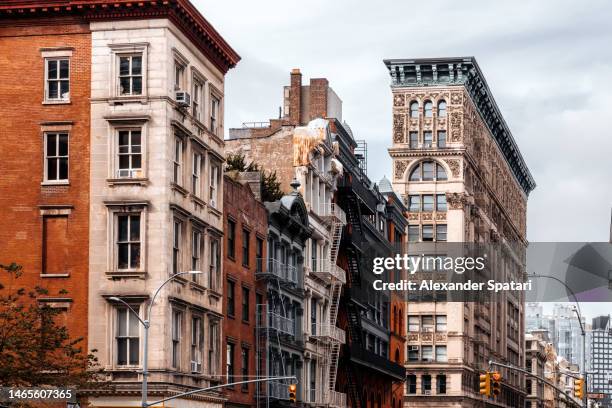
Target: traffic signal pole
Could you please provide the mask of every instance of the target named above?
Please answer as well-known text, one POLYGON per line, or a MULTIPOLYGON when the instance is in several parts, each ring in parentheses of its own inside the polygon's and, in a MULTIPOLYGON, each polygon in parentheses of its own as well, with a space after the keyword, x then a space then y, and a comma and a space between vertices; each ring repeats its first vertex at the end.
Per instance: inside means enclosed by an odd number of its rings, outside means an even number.
MULTIPOLYGON (((568 402, 572 402, 579 406, 576 402, 573 396, 549 381, 534 374, 524 369, 510 365, 500 363, 490 360, 489 363, 489 371, 492 366, 502 367, 511 370, 515 371, 520 372, 530 377, 536 378, 538 380, 550 386, 568 398, 568 402)), ((586 408, 586 405, 582 405, 585 407, 586 408)))

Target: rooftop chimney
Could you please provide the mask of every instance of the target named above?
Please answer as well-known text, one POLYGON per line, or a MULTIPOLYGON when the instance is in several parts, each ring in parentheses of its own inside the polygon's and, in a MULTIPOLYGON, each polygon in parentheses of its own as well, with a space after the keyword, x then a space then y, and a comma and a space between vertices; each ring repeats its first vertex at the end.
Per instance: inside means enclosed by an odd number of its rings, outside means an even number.
POLYGON ((290 78, 289 103, 289 119, 292 125, 300 125, 301 107, 302 75, 299 69, 297 67, 291 71, 290 78))
POLYGON ((317 118, 325 118, 329 115, 327 114, 328 98, 328 90, 329 84, 327 78, 312 78, 310 81, 310 102, 309 106, 310 120, 317 118))

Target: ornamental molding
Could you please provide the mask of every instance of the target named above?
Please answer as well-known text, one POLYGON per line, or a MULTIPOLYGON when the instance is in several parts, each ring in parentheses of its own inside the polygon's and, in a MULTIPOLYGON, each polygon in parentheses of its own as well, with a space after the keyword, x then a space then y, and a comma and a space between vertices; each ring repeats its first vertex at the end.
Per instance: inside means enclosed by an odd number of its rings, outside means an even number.
POLYGON ((412 162, 414 160, 396 160, 394 163, 394 177, 397 179, 403 179, 406 170, 412 162))
POLYGON ((461 174, 461 161, 457 159, 447 159, 445 160, 444 160, 450 169, 451 173, 454 178, 459 178, 461 174))
POLYGON ((468 205, 468 199, 465 193, 446 193, 446 198, 448 206, 450 210, 462 210, 467 203, 468 205))

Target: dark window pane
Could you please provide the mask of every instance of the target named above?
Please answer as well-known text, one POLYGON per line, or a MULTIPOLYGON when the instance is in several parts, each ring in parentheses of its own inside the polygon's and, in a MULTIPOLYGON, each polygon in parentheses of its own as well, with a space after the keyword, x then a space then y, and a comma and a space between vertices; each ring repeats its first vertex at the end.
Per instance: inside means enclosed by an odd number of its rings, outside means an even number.
POLYGON ((430 162, 424 162, 423 165, 423 180, 433 180, 433 169, 434 163, 430 162))
POLYGON ((141 155, 139 154, 134 154, 136 155, 132 155, 132 167, 133 169, 137 169, 141 168, 141 155))
POLYGON ((58 82, 56 81, 50 81, 48 85, 49 90, 48 88, 49 93, 48 98, 51 99, 56 99, 59 97, 58 82))
POLYGON ((66 98, 68 97, 69 89, 69 81, 61 81, 61 89, 60 94, 62 98, 66 98))
POLYGON ((121 338, 122 339, 117 339, 117 364, 120 365, 126 365, 127 363, 127 339, 121 338))
POLYGON ((56 79, 58 75, 57 62, 56 60, 52 60, 48 61, 48 78, 51 79, 56 79))
POLYGON ((132 57, 132 75, 140 75, 142 72, 142 57, 138 56, 134 56, 136 57, 132 57))
POLYGON ((59 65, 60 63, 60 78, 65 79, 67 79, 69 76, 69 61, 67 60, 60 60, 59 65))
POLYGON ((140 264, 140 244, 131 244, 131 252, 130 267, 133 268, 139 268, 140 264))
POLYGON ((129 75, 129 57, 121 57, 120 60, 120 76, 129 75))
POLYGON ((128 223, 129 217, 127 216, 119 216, 118 219, 118 240, 119 242, 123 242, 128 240, 128 223))
POLYGON ((130 168, 129 163, 129 155, 120 155, 119 158, 119 169, 128 169, 130 168))
POLYGON ((137 338, 131 338, 130 340, 129 338, 130 346, 130 353, 129 360, 131 365, 135 365, 139 363, 139 339, 137 338))
POLYGON ((141 143, 141 132, 139 131, 132 131, 131 134, 131 144, 134 145, 140 145, 141 143))
POLYGON ((48 175, 48 180, 56 180, 58 179, 57 168, 57 159, 48 159, 48 170, 47 177, 48 175))
POLYGON ((59 179, 62 180, 67 180, 68 178, 68 159, 66 158, 61 158, 63 159, 59 159, 59 179))
POLYGON ((57 154, 56 145, 57 135, 53 134, 48 134, 47 137, 47 156, 56 156, 57 154))
POLYGON ((140 216, 131 216, 130 223, 130 241, 138 241, 140 237, 140 216))
POLYGON ((142 90, 142 78, 140 77, 134 77, 133 80, 133 86, 132 93, 135 94, 141 94, 142 90))
POLYGON ((128 77, 124 77, 120 79, 120 90, 121 94, 129 94, 131 89, 130 86, 130 80, 128 77))
POLYGON ((59 155, 62 156, 67 156, 68 154, 68 135, 64 134, 60 134, 62 135, 58 135, 59 141, 59 155))
POLYGON ((119 131, 119 145, 128 145, 129 143, 129 131, 119 131))
POLYGON ((128 263, 128 250, 129 244, 118 244, 118 269, 127 269, 129 264, 128 263))

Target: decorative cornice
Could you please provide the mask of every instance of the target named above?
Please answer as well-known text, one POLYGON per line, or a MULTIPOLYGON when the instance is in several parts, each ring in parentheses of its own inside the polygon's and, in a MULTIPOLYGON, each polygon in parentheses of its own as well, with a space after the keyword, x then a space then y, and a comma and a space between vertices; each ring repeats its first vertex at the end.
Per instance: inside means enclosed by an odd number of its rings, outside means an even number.
POLYGON ((162 18, 167 18, 179 27, 194 45, 224 74, 240 61, 240 57, 193 5, 189 0, 143 0, 139 1, 127 0, 3 0, 0 6, 0 19, 11 19, 18 20, 31 19, 52 20, 73 17, 84 22, 114 20, 162 18))
POLYGON ((404 59, 384 60, 392 79, 391 88, 413 87, 461 85, 465 87, 478 111, 501 151, 519 185, 527 195, 535 188, 536 184, 521 154, 509 128, 503 117, 487 84, 485 78, 474 57, 462 57, 458 58, 404 59))

